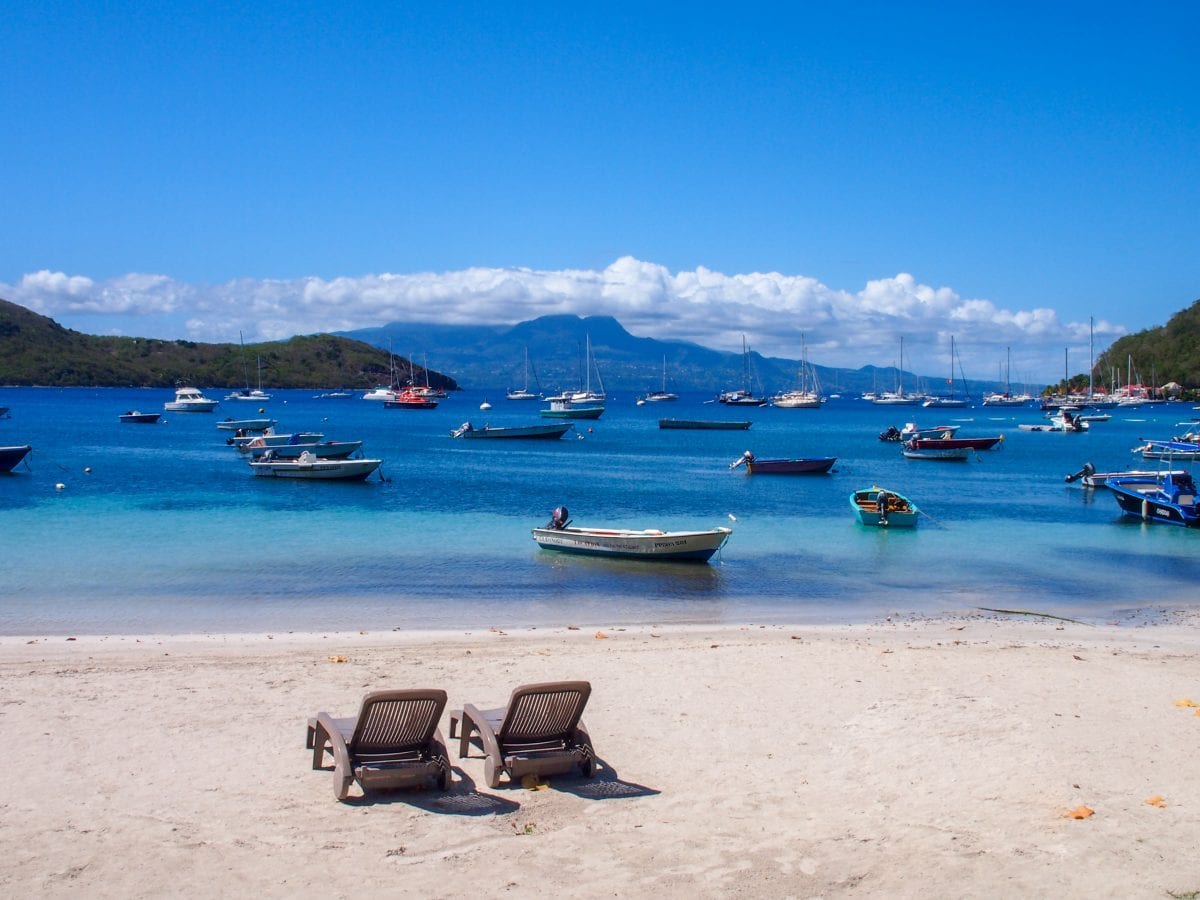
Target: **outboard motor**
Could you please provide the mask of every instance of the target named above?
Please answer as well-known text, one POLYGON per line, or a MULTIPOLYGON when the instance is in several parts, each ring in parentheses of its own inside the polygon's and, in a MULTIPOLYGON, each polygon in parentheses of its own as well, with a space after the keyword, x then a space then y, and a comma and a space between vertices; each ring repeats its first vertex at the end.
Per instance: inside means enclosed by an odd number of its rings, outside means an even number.
POLYGON ((557 530, 561 530, 566 528, 569 522, 569 512, 567 507, 563 506, 559 506, 553 510, 551 520, 546 527, 557 530))
POLYGON ((1064 480, 1068 483, 1072 483, 1080 478, 1090 476, 1095 473, 1095 467, 1090 462, 1086 462, 1079 472, 1067 475, 1064 480))
POLYGON ((901 440, 901 432, 893 425, 879 434, 879 440, 885 442, 897 442, 901 440))

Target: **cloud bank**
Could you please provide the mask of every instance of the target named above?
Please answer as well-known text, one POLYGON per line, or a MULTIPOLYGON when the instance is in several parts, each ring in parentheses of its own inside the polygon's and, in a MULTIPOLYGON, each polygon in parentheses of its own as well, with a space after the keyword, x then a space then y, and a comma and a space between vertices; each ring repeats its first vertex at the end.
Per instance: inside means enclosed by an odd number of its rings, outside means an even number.
MULTIPOLYGON (((1012 347, 1013 377, 1059 378, 1064 347, 1070 347, 1073 373, 1087 368, 1089 324, 1061 322, 1053 309, 1007 310, 983 298, 964 298, 951 288, 921 284, 907 272, 869 282, 859 291, 836 290, 811 277, 774 272, 727 275, 703 267, 674 273, 655 263, 624 256, 602 270, 538 270, 523 268, 475 268, 443 273, 379 274, 339 278, 240 279, 216 285, 182 283, 162 274, 129 274, 106 280, 45 270, 24 275, 15 285, 0 284, 0 295, 80 331, 202 341, 273 340, 301 334, 375 327, 394 322, 507 325, 549 314, 612 315, 637 336, 691 341, 719 349, 740 349, 743 333, 755 350, 770 356, 799 357, 802 336, 814 363, 849 367, 896 364, 901 336, 905 337, 905 367, 925 371, 946 365, 949 336, 954 334, 963 363, 977 377, 990 377, 1006 347, 1012 347)), ((1125 331, 1119 326, 1095 322, 1097 352, 1125 331)))

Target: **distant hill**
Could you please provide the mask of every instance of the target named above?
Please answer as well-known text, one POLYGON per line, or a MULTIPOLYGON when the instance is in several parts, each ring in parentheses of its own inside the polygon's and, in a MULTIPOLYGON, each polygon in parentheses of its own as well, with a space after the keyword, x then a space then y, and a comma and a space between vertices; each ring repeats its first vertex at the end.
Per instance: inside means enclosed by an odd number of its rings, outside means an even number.
MULTIPOLYGON (((533 370, 531 386, 546 391, 577 387, 585 378, 582 366, 588 339, 606 390, 641 393, 661 387, 664 357, 666 361, 668 389, 718 392, 743 386, 743 357, 740 352, 716 351, 691 342, 658 340, 633 336, 612 316, 549 315, 509 326, 451 326, 422 323, 393 323, 377 328, 361 329, 339 333, 383 348, 393 347, 421 359, 426 351, 435 367, 453 373, 461 384, 468 387, 499 388, 524 386, 524 362, 527 349, 533 370)), ((855 370, 816 366, 824 390, 856 393, 876 387, 889 390, 897 380, 896 369, 870 366, 855 370)), ((764 356, 751 350, 750 363, 754 390, 773 393, 796 385, 799 360, 764 356)), ((918 376, 905 372, 905 384, 916 385, 918 376)))
POLYGON ((1131 366, 1135 383, 1160 386, 1172 381, 1187 387, 1200 386, 1200 299, 1189 307, 1173 315, 1167 324, 1120 338, 1098 357, 1096 364, 1096 376, 1107 384, 1113 372, 1119 374, 1122 383, 1126 382, 1131 366))
MULTIPOLYGON (((364 342, 329 334, 295 337, 285 341, 241 345, 86 335, 63 327, 54 321, 8 301, 0 300, 0 384, 54 386, 125 386, 170 387, 181 382, 210 387, 233 388, 257 382, 257 361, 261 358, 263 386, 274 388, 365 388, 389 381, 389 353, 364 342)), ((443 389, 458 389, 456 380, 431 370, 428 382, 443 389)), ((418 382, 425 383, 425 369, 413 366, 418 382)), ((396 360, 405 372, 409 371, 408 360, 396 360)))

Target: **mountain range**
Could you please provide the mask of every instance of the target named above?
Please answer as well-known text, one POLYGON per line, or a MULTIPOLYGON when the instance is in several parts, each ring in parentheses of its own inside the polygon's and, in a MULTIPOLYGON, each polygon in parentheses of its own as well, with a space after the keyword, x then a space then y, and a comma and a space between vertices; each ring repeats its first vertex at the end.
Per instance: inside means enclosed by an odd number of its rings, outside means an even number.
MULTIPOLYGON (((486 388, 524 387, 526 351, 530 362, 530 389, 548 392, 577 388, 587 382, 586 349, 590 345, 595 365, 590 376, 596 388, 597 369, 605 390, 640 393, 662 388, 665 366, 667 389, 717 392, 742 387, 747 370, 755 393, 774 393, 797 385, 800 360, 762 356, 751 349, 748 354, 715 350, 690 342, 661 340, 634 336, 611 316, 548 315, 509 326, 444 325, 428 323, 393 323, 380 327, 341 332, 338 334, 423 361, 427 353, 431 367, 452 374, 462 386, 486 388)), ((867 366, 856 370, 814 366, 824 390, 857 393, 870 389, 891 390, 899 377, 896 369, 867 366)), ((915 389, 920 377, 905 371, 904 384, 915 389)), ((941 386, 942 377, 929 382, 941 386)))

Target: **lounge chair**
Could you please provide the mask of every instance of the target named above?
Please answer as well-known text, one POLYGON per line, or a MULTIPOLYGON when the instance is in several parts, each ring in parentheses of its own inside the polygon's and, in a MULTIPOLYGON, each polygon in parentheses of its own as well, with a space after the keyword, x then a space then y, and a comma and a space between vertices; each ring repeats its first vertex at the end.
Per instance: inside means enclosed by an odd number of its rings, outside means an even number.
POLYGON ((446 691, 433 689, 374 691, 365 695, 357 718, 335 718, 323 711, 308 721, 307 747, 313 749, 312 768, 323 768, 325 750, 329 750, 334 759, 334 791, 338 800, 345 800, 353 781, 357 780, 365 793, 369 789, 414 786, 433 778, 444 791, 450 784, 449 759, 438 724, 447 700, 446 691))
POLYGON ((518 782, 526 773, 537 776, 569 772, 577 768, 584 776, 593 777, 597 768, 589 735, 580 717, 590 695, 591 687, 587 681, 563 681, 522 685, 514 690, 506 707, 483 710, 471 704, 450 713, 450 738, 455 739, 457 727, 460 731, 459 758, 468 756, 473 734, 478 733, 478 743, 486 757, 485 772, 488 786, 498 788, 502 773, 507 773, 511 782, 518 782))

